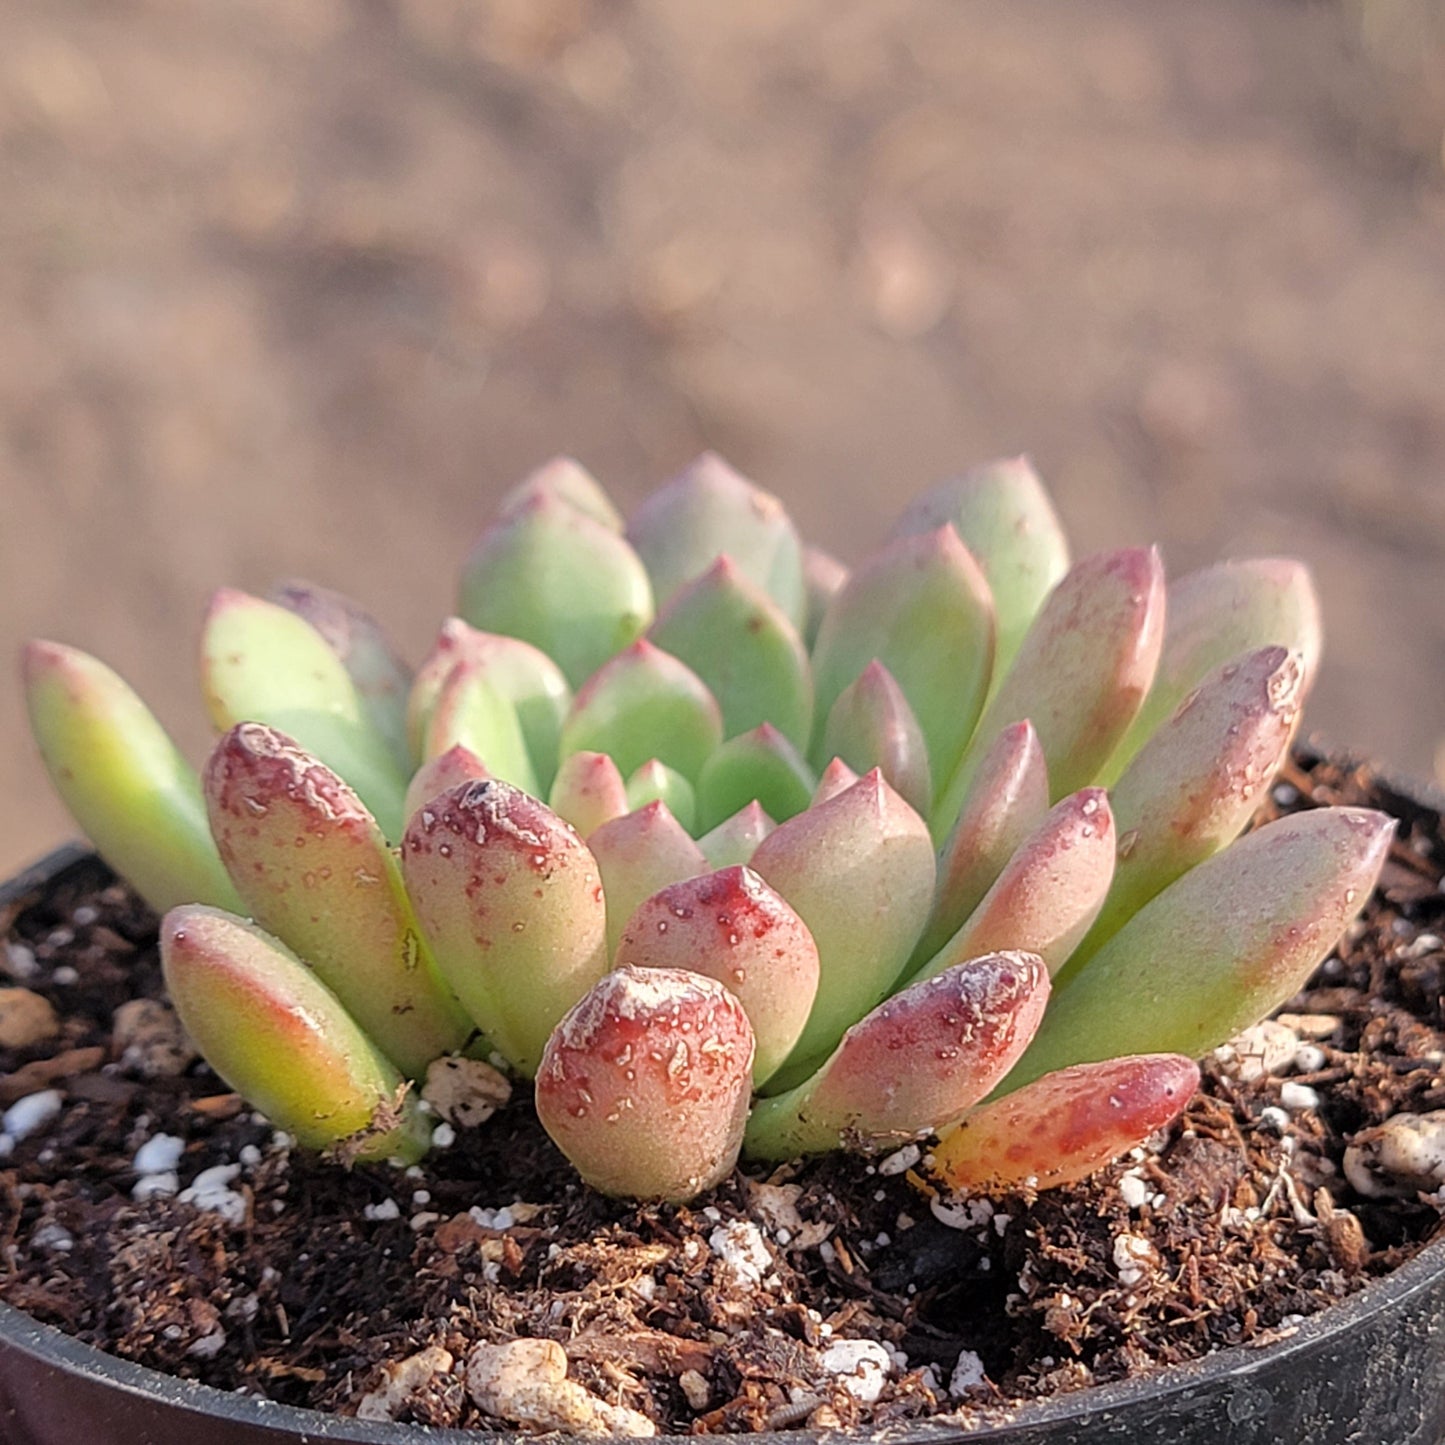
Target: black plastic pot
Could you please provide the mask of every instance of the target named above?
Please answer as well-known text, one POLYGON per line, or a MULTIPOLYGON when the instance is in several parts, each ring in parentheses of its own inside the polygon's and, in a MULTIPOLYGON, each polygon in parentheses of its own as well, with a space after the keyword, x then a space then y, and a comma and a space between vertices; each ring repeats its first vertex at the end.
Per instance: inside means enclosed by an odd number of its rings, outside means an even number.
MULTIPOLYGON (((1271 1342, 1227 1351, 1144 1378, 1085 1390, 1019 1409, 1006 1422, 972 1430, 941 1422, 891 1429, 865 1437, 892 1445, 941 1445, 965 1438, 972 1445, 1247 1445, 1433 1445, 1445 1443, 1445 1239, 1440 1239, 1399 1270, 1271 1342)), ((363 1422, 305 1411, 168 1377, 111 1357, 0 1304, 0 1445, 257 1445, 261 1442, 348 1442, 353 1445, 457 1445, 518 1440, 517 1436, 363 1422)), ((0 910, 78 870, 100 867, 93 854, 67 847, 0 887, 0 910)), ((1403 813, 1425 812, 1437 828, 1444 800, 1410 784, 1393 787, 1403 813)), ((815 1445, 822 1437, 795 1432, 759 1437, 772 1445, 815 1445)))

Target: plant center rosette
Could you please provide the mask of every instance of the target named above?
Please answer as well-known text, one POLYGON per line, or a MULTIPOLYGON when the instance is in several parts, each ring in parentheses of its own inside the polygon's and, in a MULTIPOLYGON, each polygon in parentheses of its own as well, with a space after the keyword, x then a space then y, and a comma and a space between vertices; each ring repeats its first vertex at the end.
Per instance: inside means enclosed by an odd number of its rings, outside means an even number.
POLYGON ((361 607, 319 587, 291 583, 267 599, 219 591, 204 622, 201 684, 220 741, 198 776, 124 681, 90 656, 50 642, 30 644, 23 672, 33 730, 57 788, 100 853, 160 913, 165 983, 185 1028, 217 1075, 302 1145, 348 1160, 415 1162, 431 1144, 436 1110, 479 1127, 516 1081, 532 1082, 539 1119, 588 1185, 624 1199, 686 1201, 717 1185, 742 1157, 769 1163, 837 1151, 877 1155, 919 1143, 918 1186, 942 1194, 1054 1187, 1083 1178, 1174 1120, 1196 1089, 1199 1059, 1289 999, 1362 908, 1383 866, 1394 823, 1367 807, 1317 807, 1245 832, 1286 755, 1321 653, 1317 602, 1306 569, 1285 559, 1227 562, 1166 583, 1157 551, 1131 548, 1073 560, 1046 491, 1023 459, 980 467, 914 501, 881 547, 851 571, 803 543, 779 501, 706 456, 623 520, 592 477, 567 460, 546 465, 507 496, 465 563, 457 610, 413 674, 361 607))

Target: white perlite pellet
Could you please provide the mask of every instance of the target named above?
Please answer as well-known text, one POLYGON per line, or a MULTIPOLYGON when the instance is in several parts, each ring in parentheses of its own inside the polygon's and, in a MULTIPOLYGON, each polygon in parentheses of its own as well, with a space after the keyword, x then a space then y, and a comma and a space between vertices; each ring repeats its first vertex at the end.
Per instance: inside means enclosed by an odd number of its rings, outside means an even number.
POLYGON ((831 1343, 821 1356, 820 1364, 823 1369, 837 1378, 844 1389, 863 1404, 874 1404, 879 1399, 893 1364, 891 1357, 880 1343, 870 1340, 842 1339, 831 1343))
POLYGON ((980 1356, 972 1351, 964 1350, 959 1355, 949 1382, 949 1393, 954 1396, 960 1396, 970 1389, 984 1385, 986 1381, 986 1373, 980 1356))
POLYGON ((185 1142, 182 1138, 164 1133, 157 1133, 144 1142, 134 1153, 132 1164, 139 1175, 151 1175, 171 1173, 176 1170, 184 1152, 185 1142))
POLYGON ((0 1117, 0 1132, 18 1142, 48 1127, 61 1113, 63 1097, 60 1091, 51 1089, 28 1095, 15 1102, 0 1117))
POLYGON ((188 1187, 179 1194, 178 1198, 181 1203, 188 1203, 201 1210, 218 1214, 232 1225, 239 1226, 246 1220, 247 1202, 243 1195, 231 1189, 229 1185, 241 1172, 239 1164, 215 1165, 200 1172, 188 1187))
POLYGON ((765 1239, 757 1225, 749 1221, 736 1220, 714 1229, 708 1239, 709 1246, 725 1270, 743 1285, 760 1285, 773 1268, 773 1261, 765 1239))

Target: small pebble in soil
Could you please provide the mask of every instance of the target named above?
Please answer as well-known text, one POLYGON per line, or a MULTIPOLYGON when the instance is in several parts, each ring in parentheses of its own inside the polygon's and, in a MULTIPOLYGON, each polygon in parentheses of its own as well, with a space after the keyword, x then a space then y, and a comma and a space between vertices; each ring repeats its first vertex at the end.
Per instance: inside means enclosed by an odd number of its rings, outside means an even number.
POLYGON ((765 1238, 756 1224, 750 1221, 734 1220, 713 1230, 708 1239, 709 1246, 718 1259, 723 1270, 731 1274, 738 1283, 745 1286, 762 1284, 773 1269, 774 1263, 765 1238))
POLYGON ((970 1350, 965 1350, 960 1352, 949 1382, 949 1393, 955 1397, 963 1395, 969 1390, 982 1386, 986 1383, 986 1374, 982 1359, 978 1354, 970 1350))
POLYGON ((41 995, 22 987, 0 989, 0 1048, 19 1049, 27 1048, 55 1037, 60 1031, 60 1020, 50 1002, 41 995))

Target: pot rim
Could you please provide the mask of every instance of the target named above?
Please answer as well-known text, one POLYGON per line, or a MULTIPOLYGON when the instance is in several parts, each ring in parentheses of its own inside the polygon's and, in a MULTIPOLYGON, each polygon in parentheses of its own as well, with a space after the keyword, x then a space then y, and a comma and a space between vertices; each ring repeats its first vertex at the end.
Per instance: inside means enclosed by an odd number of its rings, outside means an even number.
MULTIPOLYGON (((1306 1357, 1326 1340, 1363 1327, 1386 1310, 1396 1308, 1430 1286, 1445 1269, 1444 1230, 1403 1265, 1295 1326, 1272 1331, 1262 1339, 1128 1379, 1087 1387, 1013 1407, 990 1407, 906 1425, 842 1432, 766 1432, 750 1437, 765 1445, 815 1445, 825 1437, 856 1441, 887 1437, 891 1445, 942 1445, 955 1439, 983 1445, 1024 1428, 1077 1423, 1152 1403, 1157 1406, 1206 1384, 1228 1381, 1247 1386, 1252 1376, 1297 1356, 1306 1357)), ((343 1439, 368 1445, 461 1445, 465 1442, 516 1442, 517 1432, 461 1430, 335 1416, 168 1375, 102 1351, 0 1302, 0 1344, 76 1377, 132 1395, 157 1399, 206 1420, 292 1431, 301 1440, 343 1439)), ((0 884, 0 909, 10 905, 84 867, 105 866, 87 845, 69 842, 0 884)), ((1403 803, 1445 816, 1445 792, 1429 784, 1380 771, 1376 781, 1403 803)), ((1317 758, 1342 754, 1312 741, 1299 752, 1317 758)), ((655 1445, 696 1445, 694 1436, 657 1436, 655 1445)))

